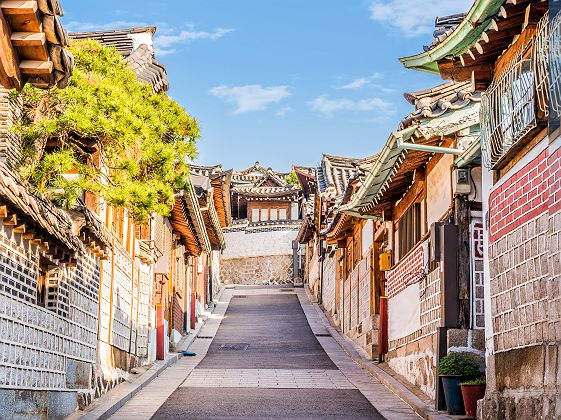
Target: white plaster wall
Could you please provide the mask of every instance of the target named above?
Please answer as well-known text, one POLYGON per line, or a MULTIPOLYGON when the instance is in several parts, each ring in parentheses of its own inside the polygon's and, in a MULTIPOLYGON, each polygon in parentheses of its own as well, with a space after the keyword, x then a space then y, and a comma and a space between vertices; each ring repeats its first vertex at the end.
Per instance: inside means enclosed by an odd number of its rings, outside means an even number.
POLYGON ((372 220, 368 220, 365 224, 362 229, 362 254, 364 255, 372 245, 373 243, 374 228, 374 224, 372 220))
POLYGON ((292 255, 293 251, 292 247, 292 243, 296 238, 299 230, 296 229, 292 230, 270 231, 265 232, 247 233, 243 231, 239 232, 225 232, 226 248, 222 255, 222 259, 229 259, 249 257, 255 257, 281 255, 292 255))
POLYGON ((451 181, 451 177, 450 172, 454 157, 453 155, 444 155, 430 173, 427 177, 427 222, 429 227, 440 219, 450 207, 452 202, 451 181))

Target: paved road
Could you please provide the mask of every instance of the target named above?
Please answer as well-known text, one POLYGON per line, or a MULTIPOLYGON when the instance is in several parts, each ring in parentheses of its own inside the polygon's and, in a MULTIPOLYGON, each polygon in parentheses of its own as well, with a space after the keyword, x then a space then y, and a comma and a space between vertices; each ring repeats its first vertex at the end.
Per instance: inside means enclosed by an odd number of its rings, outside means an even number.
POLYGON ((113 418, 121 420, 138 420, 151 417, 156 420, 176 419, 417 419, 410 408, 352 362, 331 337, 324 337, 326 330, 318 326, 317 314, 301 290, 297 291, 275 288, 241 288, 234 290, 227 290, 215 316, 207 322, 193 346, 198 355, 195 359, 183 359, 124 406, 113 418))

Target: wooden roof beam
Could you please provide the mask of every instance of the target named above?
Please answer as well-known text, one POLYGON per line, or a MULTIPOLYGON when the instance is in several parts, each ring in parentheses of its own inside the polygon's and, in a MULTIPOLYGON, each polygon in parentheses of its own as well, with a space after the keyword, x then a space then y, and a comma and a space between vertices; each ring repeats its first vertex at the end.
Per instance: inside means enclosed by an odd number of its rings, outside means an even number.
POLYGON ((53 63, 50 61, 25 60, 20 63, 20 70, 22 74, 43 75, 47 74, 51 74, 53 69, 53 63))
POLYGON ((12 15, 33 14, 37 12, 38 8, 37 1, 33 0, 5 0, 0 2, 0 7, 5 15, 12 15))

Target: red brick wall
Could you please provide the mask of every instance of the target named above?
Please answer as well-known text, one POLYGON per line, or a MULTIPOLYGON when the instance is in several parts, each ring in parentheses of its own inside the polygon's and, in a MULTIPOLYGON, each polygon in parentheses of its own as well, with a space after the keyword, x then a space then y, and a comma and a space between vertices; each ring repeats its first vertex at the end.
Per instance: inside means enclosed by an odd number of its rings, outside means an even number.
POLYGON ((556 149, 558 150, 553 151, 548 158, 549 174, 549 209, 551 215, 561 210, 561 148, 556 149))
POLYGON ((406 258, 402 259, 394 269, 386 273, 386 293, 389 299, 404 291, 410 283, 415 281, 418 277, 414 274, 423 272, 424 268, 424 243, 420 243, 406 258))
POLYGON ((505 182, 501 186, 491 193, 489 200, 490 241, 494 242, 523 224, 535 218, 548 210, 548 181, 549 177, 548 158, 548 153, 546 149, 505 182))

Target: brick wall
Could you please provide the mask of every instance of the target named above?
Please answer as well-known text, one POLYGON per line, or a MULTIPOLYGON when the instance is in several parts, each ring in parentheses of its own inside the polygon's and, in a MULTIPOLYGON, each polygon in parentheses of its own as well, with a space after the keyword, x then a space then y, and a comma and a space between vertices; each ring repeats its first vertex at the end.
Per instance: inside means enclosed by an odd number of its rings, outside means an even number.
POLYGON ((509 179, 491 193, 489 200, 489 222, 490 240, 493 242, 507 234, 520 225, 535 218, 541 214, 548 211, 548 196, 547 192, 549 175, 548 166, 548 153, 547 148, 524 166, 521 170, 509 177, 509 179))
POLYGON ((535 147, 543 149, 536 157, 516 167, 506 174, 503 182, 492 194, 490 200, 490 245, 489 249, 491 310, 493 325, 493 355, 489 358, 491 369, 489 392, 480 405, 479 417, 486 420, 500 417, 506 413, 512 418, 558 418, 561 407, 561 368, 559 364, 561 329, 561 296, 559 282, 561 275, 561 158, 560 139, 550 143, 547 138, 535 147))
POLYGON ((424 272, 425 261, 424 244, 420 244, 404 258, 400 260, 394 269, 386 273, 386 294, 390 299, 403 291, 411 281, 415 281, 416 274, 417 275, 424 272))

